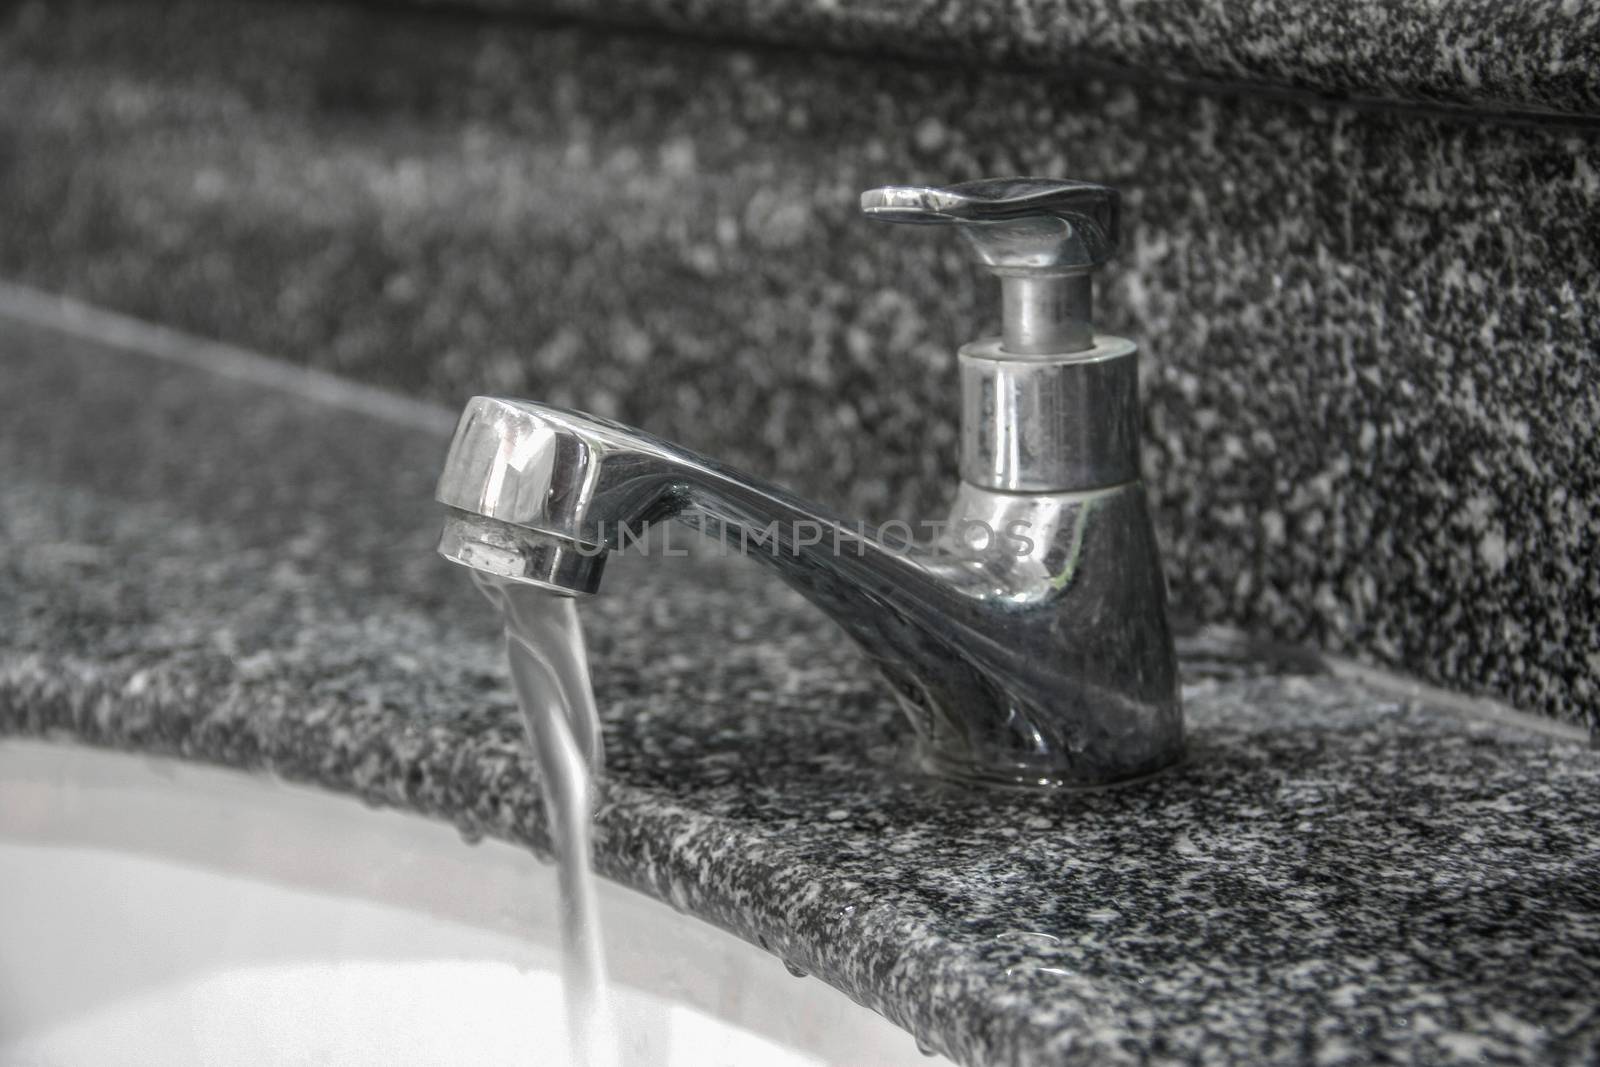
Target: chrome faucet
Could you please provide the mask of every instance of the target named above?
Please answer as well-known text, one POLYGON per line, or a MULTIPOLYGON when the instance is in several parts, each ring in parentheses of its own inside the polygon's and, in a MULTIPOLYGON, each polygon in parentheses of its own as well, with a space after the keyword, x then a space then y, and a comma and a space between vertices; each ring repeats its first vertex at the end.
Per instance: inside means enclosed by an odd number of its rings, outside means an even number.
POLYGON ((927 541, 840 518, 779 488, 634 429, 593 416, 517 399, 474 397, 461 416, 435 495, 450 508, 438 550, 447 558, 477 570, 574 596, 597 591, 607 555, 650 525, 670 518, 700 530, 766 564, 842 626, 879 668, 913 723, 924 767, 941 776, 1002 785, 1095 786, 1156 772, 1182 756, 1183 723, 1160 557, 1140 476, 1136 345, 1093 330, 1091 273, 1113 254, 1118 239, 1118 195, 1082 181, 989 179, 942 188, 886 187, 862 195, 862 210, 880 221, 953 224, 1003 286, 1003 335, 961 347, 961 478, 949 517, 927 541))

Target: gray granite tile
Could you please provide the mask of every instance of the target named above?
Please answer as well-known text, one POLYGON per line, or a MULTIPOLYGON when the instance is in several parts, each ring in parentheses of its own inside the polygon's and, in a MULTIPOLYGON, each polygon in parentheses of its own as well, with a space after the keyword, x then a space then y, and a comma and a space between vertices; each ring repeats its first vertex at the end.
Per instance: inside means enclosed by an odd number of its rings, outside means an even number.
MULTIPOLYGON (((1584 746, 1387 698, 1364 686, 1195 637, 1183 646, 1192 756, 1180 770, 1138 787, 1088 794, 972 793, 907 773, 898 714, 845 639, 794 595, 739 559, 624 559, 585 612, 609 758, 596 841, 601 872, 761 944, 967 1064, 1591 1063, 1600 1050, 1593 990, 1600 971, 1600 756, 1584 746)), ((489 616, 463 575, 430 552, 439 517, 428 498, 444 442, 429 418, 398 422, 358 410, 0 320, 0 733, 45 736, 255 768, 454 822, 468 838, 490 834, 546 849, 544 815, 489 616)))
POLYGON ((1439 3, 1422 0, 1274 0, 1264 3, 1217 3, 1200 0, 980 0, 959 4, 930 0, 840 3, 835 0, 458 0, 411 0, 421 6, 632 24, 713 36, 731 36, 801 47, 823 47, 1068 74, 1107 70, 1148 80, 1193 80, 1362 98, 1378 98, 1503 110, 1600 116, 1600 11, 1587 4, 1509 0, 1439 3))
MULTIPOLYGON (((1179 614, 1362 657, 1593 728, 1600 724, 1600 463, 1600 281, 1595 242, 1600 155, 1593 131, 1472 122, 1121 84, 719 45, 515 21, 495 23, 319 5, 190 5, 21 8, 0 40, 0 273, 457 405, 468 391, 509 391, 614 415, 872 518, 936 513, 954 462, 954 348, 993 323, 991 288, 948 239, 879 231, 854 216, 857 191, 882 182, 1032 172, 1106 179, 1126 192, 1128 246, 1103 288, 1107 327, 1140 339, 1146 358, 1146 463, 1179 614)), ((1402 21, 1435 8, 1388 4, 1402 21)))

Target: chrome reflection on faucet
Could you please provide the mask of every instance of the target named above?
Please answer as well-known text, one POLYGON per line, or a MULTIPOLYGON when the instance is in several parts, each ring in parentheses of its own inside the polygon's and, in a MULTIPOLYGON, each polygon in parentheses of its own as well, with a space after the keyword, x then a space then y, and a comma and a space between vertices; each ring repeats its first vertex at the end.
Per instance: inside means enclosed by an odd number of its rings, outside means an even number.
POLYGON ((988 783, 1091 787, 1152 773, 1181 758, 1183 725, 1163 574, 1140 474, 1136 345, 1093 329, 1091 274, 1115 252, 1118 236, 1118 196, 1090 183, 1042 179, 994 179, 937 188, 882 187, 862 195, 862 211, 882 221, 955 225, 1003 287, 1003 336, 967 344, 959 352, 962 397, 960 479, 942 540, 910 548, 738 471, 616 422, 528 401, 477 396, 466 404, 438 485, 437 499, 450 508, 438 550, 447 558, 479 570, 579 596, 599 589, 606 556, 630 532, 670 518, 742 547, 784 579, 839 623, 877 665, 912 721, 925 767, 938 775, 988 783), (1025 531, 1016 551, 997 552, 959 535, 980 524, 989 531, 1025 531))

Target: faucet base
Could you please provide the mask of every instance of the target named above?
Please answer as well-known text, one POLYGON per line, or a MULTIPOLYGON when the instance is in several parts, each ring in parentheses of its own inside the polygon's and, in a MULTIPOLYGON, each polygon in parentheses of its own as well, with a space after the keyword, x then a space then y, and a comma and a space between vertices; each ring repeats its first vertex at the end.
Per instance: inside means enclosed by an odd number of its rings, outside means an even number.
MULTIPOLYGON (((889 625, 878 615, 858 637, 889 682, 920 739, 922 764, 939 776, 1003 786, 1093 788, 1148 776, 1180 761, 1184 751, 1183 722, 1175 653, 1166 615, 1165 581, 1143 485, 1135 480, 1112 488, 1071 493, 1015 493, 962 483, 945 527, 952 536, 941 561, 931 565, 947 595, 916 625, 889 625), (972 531, 1000 533, 1004 536, 977 553, 963 535, 972 531)), ((846 618, 846 630, 862 628, 860 619, 846 618)), ((910 620, 909 611, 889 618, 910 620)))
POLYGON ((1181 742, 1172 751, 1163 754, 1162 761, 1145 770, 1133 770, 1103 779, 1059 774, 1019 765, 1013 768, 991 765, 969 765, 952 760, 933 750, 919 748, 915 761, 928 776, 941 780, 1021 792, 1053 791, 1096 792, 1133 787, 1163 777, 1188 763, 1188 753, 1181 742))

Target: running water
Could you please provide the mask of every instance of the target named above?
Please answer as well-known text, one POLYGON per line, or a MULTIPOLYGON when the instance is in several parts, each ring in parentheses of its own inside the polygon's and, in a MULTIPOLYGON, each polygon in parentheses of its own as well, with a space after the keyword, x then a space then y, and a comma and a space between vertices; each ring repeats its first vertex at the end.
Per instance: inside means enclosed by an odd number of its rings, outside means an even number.
POLYGON ((595 781, 602 768, 602 744, 598 714, 590 683, 584 640, 575 601, 525 584, 501 580, 473 571, 477 586, 502 613, 511 677, 540 773, 541 788, 558 868, 563 939, 563 985, 573 1063, 587 1067, 615 1067, 619 1056, 607 991, 591 857, 590 827, 595 798, 595 781))

